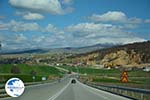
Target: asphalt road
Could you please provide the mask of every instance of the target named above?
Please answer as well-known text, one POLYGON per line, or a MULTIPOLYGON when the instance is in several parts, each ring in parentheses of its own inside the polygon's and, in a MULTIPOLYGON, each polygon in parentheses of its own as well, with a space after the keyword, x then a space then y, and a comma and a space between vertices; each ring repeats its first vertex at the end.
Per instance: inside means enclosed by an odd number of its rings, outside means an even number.
POLYGON ((71 79, 67 78, 69 79, 64 79, 64 80, 60 82, 56 82, 45 84, 35 86, 27 87, 23 95, 17 98, 7 98, 1 100, 129 100, 129 99, 116 95, 106 92, 93 88, 83 84, 78 81, 77 80, 75 84, 71 84, 71 79))

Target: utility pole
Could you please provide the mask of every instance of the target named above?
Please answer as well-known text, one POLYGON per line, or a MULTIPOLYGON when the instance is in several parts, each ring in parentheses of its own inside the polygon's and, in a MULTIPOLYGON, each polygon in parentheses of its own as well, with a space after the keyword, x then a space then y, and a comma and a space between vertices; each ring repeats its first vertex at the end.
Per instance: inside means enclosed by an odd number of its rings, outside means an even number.
POLYGON ((0 40, 0 51, 2 46, 1 42, 0 40))
POLYGON ((2 44, 0 40, 0 52, 2 48, 2 44))
POLYGON ((1 51, 2 45, 0 40, 0 42, 0 58, 1 56, 1 51))

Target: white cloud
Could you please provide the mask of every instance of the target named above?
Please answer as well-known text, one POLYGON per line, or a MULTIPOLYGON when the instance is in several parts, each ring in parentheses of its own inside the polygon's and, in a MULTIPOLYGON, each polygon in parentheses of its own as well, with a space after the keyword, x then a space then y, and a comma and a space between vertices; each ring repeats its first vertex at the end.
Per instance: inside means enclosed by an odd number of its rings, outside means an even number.
POLYGON ((57 0, 9 0, 9 3, 13 6, 19 8, 21 8, 29 10, 39 12, 43 12, 41 13, 45 12, 53 14, 57 14, 59 15, 67 13, 65 10, 64 8, 63 10, 61 3, 57 0))
POLYGON ((85 36, 87 37, 92 36, 97 34, 97 35, 101 36, 106 35, 117 34, 119 31, 120 33, 120 31, 119 27, 115 26, 111 24, 102 24, 88 23, 79 23, 81 24, 73 25, 66 27, 66 28, 65 30, 69 32, 73 33, 74 36, 85 36))
POLYGON ((28 12, 27 14, 23 15, 23 18, 27 20, 40 20, 44 18, 43 14, 42 16, 41 14, 28 12))
POLYGON ((17 34, 16 37, 16 41, 19 42, 24 41, 28 38, 25 36, 24 35, 24 34, 17 34))
POLYGON ((47 32, 56 33, 58 30, 54 25, 50 24, 49 23, 45 29, 44 28, 45 32, 47 32))
POLYGON ((35 22, 31 23, 27 23, 20 21, 19 22, 14 20, 12 20, 8 23, 3 23, 4 26, 5 24, 5 28, 6 28, 10 31, 18 32, 29 31, 36 31, 40 30, 40 26, 36 23, 35 22))
POLYGON ((4 40, 5 40, 5 38, 1 33, 0 35, 0 42, 4 40))
POLYGON ((134 17, 133 18, 129 18, 127 21, 127 23, 135 24, 139 24, 143 22, 142 19, 134 17))
POLYGON ((0 19, 5 19, 5 16, 0 16, 0 19))
POLYGON ((1 32, 0 37, 0 41, 1 41, 5 44, 3 48, 6 50, 14 49, 12 50, 30 48, 30 49, 35 48, 50 48, 69 47, 67 46, 75 47, 91 45, 97 44, 101 43, 102 44, 108 43, 119 44, 119 43, 124 44, 136 42, 141 42, 146 40, 144 39, 139 37, 135 35, 135 34, 128 31, 125 31, 122 27, 115 25, 111 24, 93 23, 81 23, 73 25, 68 26, 63 29, 62 30, 58 28, 51 24, 49 24, 45 27, 42 27, 40 26, 36 23, 32 23, 18 22, 14 20, 13 20, 8 23, 6 23, 7 28, 8 26, 9 31, 15 31, 13 32, 8 32, 9 35, 3 34, 1 32), (41 32, 41 34, 33 34, 30 37, 26 35, 27 32, 25 31, 41 32), (22 32, 18 34, 14 32, 22 32), (46 33, 47 34, 42 34, 42 33, 46 33))
POLYGON ((118 44, 122 43, 120 44, 125 44, 137 42, 142 42, 147 40, 134 36, 129 36, 121 37, 115 38, 117 37, 111 37, 107 36, 109 37, 99 38, 101 39, 96 39, 94 42, 105 44, 106 43, 118 44))
MULTIPOLYGON (((136 42, 140 42, 147 41, 145 39, 138 37, 134 36, 130 35, 132 36, 129 35, 129 36, 116 39, 119 43, 120 41, 124 44, 132 43, 136 42)), ((112 40, 112 42, 113 42, 113 41, 112 40)))
POLYGON ((68 5, 72 4, 73 2, 73 0, 61 0, 62 3, 68 5))
POLYGON ((0 30, 8 30, 7 25, 0 22, 0 30))
POLYGON ((127 17, 126 16, 123 12, 114 11, 110 11, 101 15, 94 14, 90 17, 89 18, 94 21, 102 21, 106 22, 111 21, 117 21, 122 22, 126 21, 127 17))
POLYGON ((31 46, 28 40, 29 40, 28 37, 21 33, 21 34, 6 33, 4 34, 5 33, 1 34, 0 33, 0 38, 1 36, 0 41, 2 41, 3 47, 2 46, 2 51, 7 52, 7 51, 16 50, 21 50, 26 48, 30 48, 31 46))
POLYGON ((34 42, 38 43, 43 41, 46 37, 43 35, 41 36, 33 36, 32 39, 34 42))
POLYGON ((107 13, 101 14, 93 14, 92 16, 88 17, 91 21, 98 22, 114 22, 127 23, 138 24, 142 22, 142 19, 134 17, 132 18, 128 18, 126 14, 120 11, 108 11, 107 13))
POLYGON ((147 23, 150 23, 150 19, 147 19, 143 22, 147 23))
POLYGON ((130 24, 125 24, 121 26, 120 24, 120 28, 125 29, 134 29, 138 27, 138 25, 137 24, 133 24, 129 23, 130 24))
POLYGON ((102 29, 112 27, 112 25, 110 24, 101 24, 87 23, 78 23, 80 24, 68 26, 66 29, 66 30, 74 32, 80 31, 81 32, 89 32, 100 31, 102 29))
POLYGON ((68 26, 65 30, 66 33, 70 33, 70 41, 72 40, 71 44, 83 46, 86 45, 91 45, 99 43, 112 43, 116 44, 120 43, 124 44, 128 43, 137 42, 145 41, 145 39, 134 36, 135 35, 131 33, 126 31, 119 27, 111 24, 102 24, 98 23, 100 24, 90 23, 80 23, 80 24, 68 26))
POLYGON ((29 22, 31 23, 22 21, 11 20, 11 21, 6 23, 2 22, 0 22, 0 30, 3 30, 15 32, 19 32, 34 31, 42 32, 51 33, 58 33, 60 30, 58 28, 51 24, 49 24, 45 27, 40 26, 38 23, 34 22, 29 22))

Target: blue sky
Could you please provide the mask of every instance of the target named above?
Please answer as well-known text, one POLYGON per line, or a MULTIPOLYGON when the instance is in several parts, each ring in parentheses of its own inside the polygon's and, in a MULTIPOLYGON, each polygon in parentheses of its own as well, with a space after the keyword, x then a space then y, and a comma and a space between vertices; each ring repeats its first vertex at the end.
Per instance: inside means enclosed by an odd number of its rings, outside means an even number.
POLYGON ((0 0, 0 40, 2 44, 2 50, 17 50, 39 48, 47 48, 70 47, 78 47, 92 45, 101 43, 102 44, 108 43, 115 44, 124 44, 136 42, 140 42, 150 40, 150 0, 0 0))

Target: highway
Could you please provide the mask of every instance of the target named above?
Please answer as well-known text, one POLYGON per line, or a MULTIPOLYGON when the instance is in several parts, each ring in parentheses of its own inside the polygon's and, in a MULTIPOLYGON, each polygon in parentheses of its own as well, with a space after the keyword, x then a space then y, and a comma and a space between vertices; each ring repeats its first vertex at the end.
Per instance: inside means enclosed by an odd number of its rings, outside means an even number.
POLYGON ((130 99, 113 94, 103 91, 90 87, 76 80, 76 83, 74 84, 71 83, 72 78, 66 78, 60 82, 56 82, 43 84, 34 86, 30 86, 25 88, 25 92, 20 97, 16 98, 7 98, 1 100, 130 100, 130 99))

